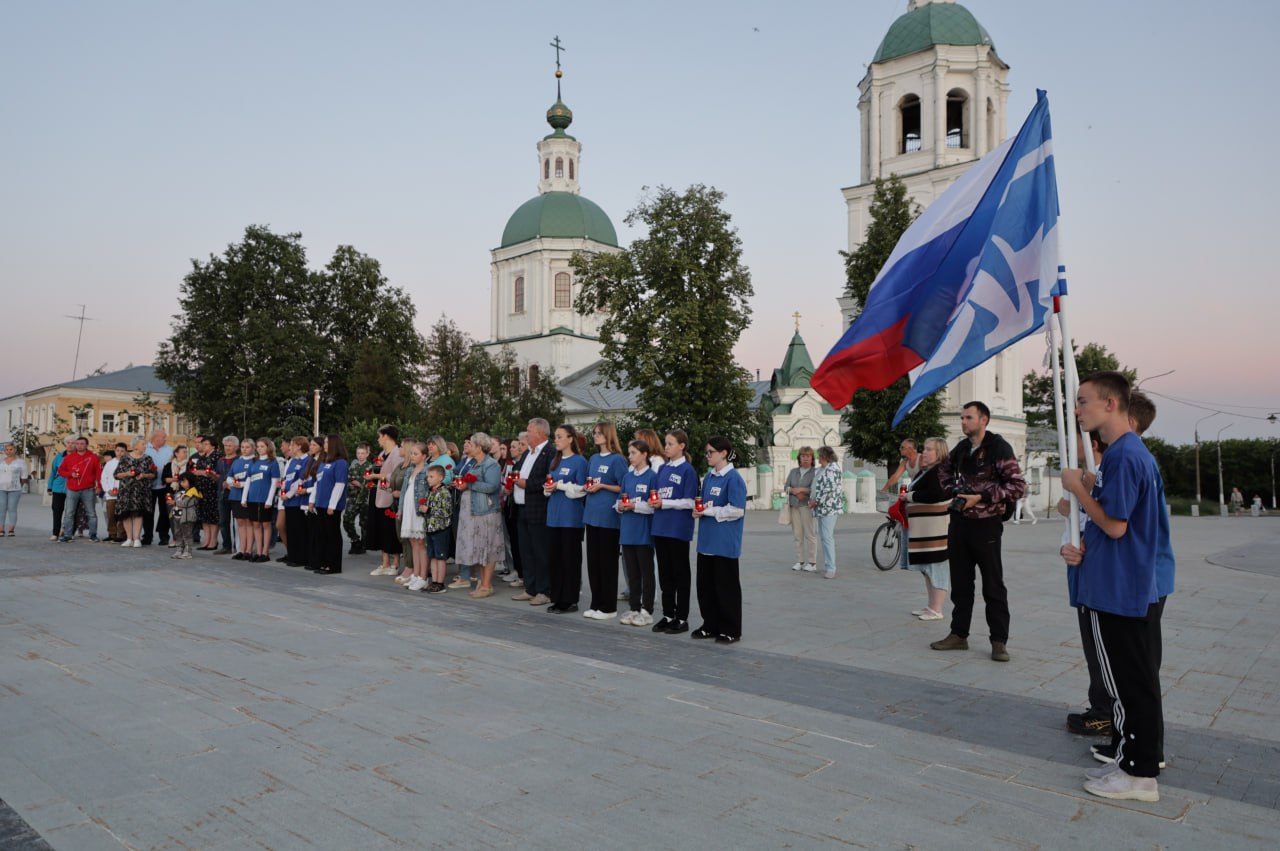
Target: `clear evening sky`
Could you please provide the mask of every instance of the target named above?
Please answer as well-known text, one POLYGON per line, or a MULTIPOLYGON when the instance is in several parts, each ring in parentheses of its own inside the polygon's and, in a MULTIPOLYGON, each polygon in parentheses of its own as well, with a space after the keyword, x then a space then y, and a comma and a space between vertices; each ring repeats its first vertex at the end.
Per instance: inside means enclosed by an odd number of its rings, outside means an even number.
MULTIPOLYGON (((51 2, 5 4, 0 69, 4 179, 0 205, 0 264, 5 320, 0 396, 71 378, 79 303, 88 309, 79 372, 150 362, 175 310, 178 286, 192 259, 219 253, 252 223, 303 234, 312 266, 321 267, 341 243, 379 258, 390 280, 412 294, 424 332, 443 312, 478 339, 488 338, 489 257, 512 210, 536 193, 535 144, 554 96, 552 36, 564 41, 564 99, 575 113, 572 133, 584 143, 582 191, 610 214, 624 243, 635 236, 621 222, 646 185, 712 184, 725 192, 756 288, 753 323, 737 350, 741 363, 764 376, 781 361, 797 309, 815 362, 838 338, 847 212, 839 189, 858 180, 857 82, 905 0, 603 4, 331 2, 51 2)), ((1279 136, 1272 55, 1280 32, 1280 4, 1258 0, 1233 3, 969 0, 1010 71, 1009 133, 1014 133, 1043 87, 1050 95, 1076 339, 1103 343, 1146 376, 1176 369, 1146 389, 1232 411, 1202 424, 1202 437, 1234 420, 1224 437, 1280 435, 1264 418, 1280 408, 1273 343, 1280 302, 1269 252, 1278 193, 1272 154, 1279 136)), ((1155 434, 1183 443, 1204 411, 1160 397, 1155 434)), ((1045 346, 1039 337, 1023 345, 1024 370, 1038 365, 1045 346)))

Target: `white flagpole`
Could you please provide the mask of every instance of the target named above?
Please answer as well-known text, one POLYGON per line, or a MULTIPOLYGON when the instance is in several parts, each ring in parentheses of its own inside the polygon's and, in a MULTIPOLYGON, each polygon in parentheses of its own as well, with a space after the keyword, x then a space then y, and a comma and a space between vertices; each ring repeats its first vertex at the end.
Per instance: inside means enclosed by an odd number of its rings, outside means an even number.
MULTIPOLYGON (((1058 313, 1060 306, 1059 300, 1055 299, 1055 312, 1048 317, 1048 324, 1055 419, 1059 449, 1060 469, 1072 469, 1077 465, 1074 441, 1068 440, 1063 394, 1064 369, 1060 368, 1059 349, 1061 336, 1059 332, 1058 313)), ((1067 518, 1070 539, 1073 545, 1078 547, 1080 540, 1080 529, 1077 498, 1073 495, 1068 494, 1070 508, 1067 518)), ((1063 345, 1062 350, 1065 364, 1065 353, 1067 349, 1063 345)))

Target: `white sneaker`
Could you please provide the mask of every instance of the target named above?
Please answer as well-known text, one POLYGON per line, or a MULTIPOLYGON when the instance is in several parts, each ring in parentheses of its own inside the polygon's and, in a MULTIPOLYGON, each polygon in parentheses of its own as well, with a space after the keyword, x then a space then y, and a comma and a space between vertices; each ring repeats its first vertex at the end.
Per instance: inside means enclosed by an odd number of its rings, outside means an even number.
POLYGON ((601 613, 596 610, 592 609, 588 609, 582 613, 585 618, 595 619, 601 613))
POLYGON ((414 577, 410 576, 397 575, 394 581, 399 584, 406 585, 411 582, 414 577))
POLYGON ((427 583, 421 576, 415 576, 408 584, 404 586, 407 590, 414 591, 420 591, 421 589, 426 587, 427 583))
POLYGON ((122 543, 120 547, 128 548, 133 546, 133 541, 127 539, 127 540, 122 543))
POLYGON ((804 563, 798 562, 791 566, 791 570, 796 571, 801 571, 804 567, 804 563))
POLYGON ((1087 781, 1083 787, 1085 791, 1103 798, 1119 800, 1132 800, 1155 803, 1159 801, 1158 781, 1152 777, 1138 777, 1130 775, 1122 770, 1115 770, 1100 778, 1087 781))
POLYGON ((911 611, 911 615, 918 617, 924 614, 929 611, 932 611, 927 607, 926 607, 911 611))
POLYGON ((803 565, 802 570, 806 572, 816 572, 817 568, 815 563, 807 563, 803 565))
POLYGON ((136 540, 131 544, 135 548, 140 548, 142 545, 140 540, 136 540))
POLYGON ((1113 761, 1104 765, 1092 768, 1086 770, 1085 774, 1088 779, 1100 779, 1120 769, 1117 762, 1113 761))
POLYGON ((370 576, 379 576, 384 575, 384 569, 382 566, 378 566, 369 573, 370 576))
POLYGON ((930 621, 943 619, 944 615, 942 613, 926 608, 922 614, 918 615, 919 619, 923 621, 930 621))
POLYGON ((642 609, 639 613, 633 620, 633 625, 642 627, 651 625, 653 622, 653 616, 647 611, 642 609))
POLYGON ((620 623, 626 625, 635 625, 634 619, 638 613, 634 611, 629 611, 621 616, 619 620, 620 623))
POLYGON ((828 579, 833 579, 836 575, 836 571, 833 569, 829 569, 824 572, 824 577, 828 579))
POLYGON ((596 611, 594 617, 597 620, 606 620, 613 619, 618 617, 617 612, 606 612, 596 611))

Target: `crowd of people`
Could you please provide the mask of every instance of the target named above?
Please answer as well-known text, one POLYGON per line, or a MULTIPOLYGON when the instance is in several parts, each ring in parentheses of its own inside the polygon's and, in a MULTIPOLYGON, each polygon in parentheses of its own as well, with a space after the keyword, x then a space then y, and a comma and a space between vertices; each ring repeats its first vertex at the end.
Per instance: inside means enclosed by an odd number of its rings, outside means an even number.
MULTIPOLYGON (((374 576, 390 576, 406 589, 434 595, 461 588, 478 600, 494 595, 498 580, 517 590, 513 598, 558 615, 579 611, 585 555, 589 602, 582 616, 728 644, 742 640, 742 595, 738 571, 748 487, 734 466, 735 450, 727 439, 713 436, 703 448, 709 472, 701 480, 693 466, 686 432, 640 429, 624 447, 612 422, 597 422, 588 437, 567 424, 553 429, 544 419, 533 419, 519 436, 499 439, 479 431, 467 437, 460 448, 438 436, 404 439, 394 425, 378 429, 377 450, 361 443, 350 458, 342 435, 297 436, 277 446, 270 438, 249 439, 196 437, 193 453, 186 446, 169 447, 163 430, 96 456, 85 438, 71 438, 53 461, 49 489, 54 494, 52 540, 65 544, 78 534, 131 547, 167 544, 176 560, 204 551, 256 563, 271 561, 272 546, 283 543, 284 553, 274 560, 327 575, 343 572, 343 528, 351 545, 345 554, 380 553, 374 576), (700 626, 690 629, 691 546, 696 554, 700 626), (95 501, 102 499, 107 529, 100 539, 95 501)), ((838 476, 823 504, 830 505, 831 532, 838 507, 838 476)), ((11 478, 26 479, 0 466, 0 489, 11 478)))
MULTIPOLYGON (((278 447, 268 438, 251 439, 198 437, 193 455, 184 446, 169 448, 162 430, 96 457, 83 438, 71 439, 52 464, 53 540, 68 542, 81 528, 98 541, 95 498, 106 500, 107 538, 128 548, 167 543, 181 559, 201 549, 252 562, 266 562, 276 541, 285 546, 277 561, 325 575, 343 572, 344 526, 352 554, 380 553, 373 575, 391 577, 407 590, 435 594, 463 588, 478 600, 492 596, 501 580, 518 592, 511 598, 559 615, 580 611, 584 555, 589 601, 582 616, 732 645, 743 638, 740 569, 747 490, 728 439, 713 436, 703 446, 708 472, 700 478, 693 466, 686 432, 639 429, 625 445, 611 422, 597 422, 588 435, 535 418, 519 436, 502 439, 477 431, 456 447, 441 436, 404 439, 394 425, 379 428, 376 448, 360 444, 351 459, 341 435, 295 437, 278 447), (702 625, 690 629, 691 547, 696 557, 696 589, 702 625)), ((1091 771, 1085 789, 1103 797, 1155 801, 1164 760, 1159 678, 1162 612, 1173 587, 1174 561, 1160 473, 1140 437, 1155 418, 1155 406, 1119 373, 1103 372, 1082 380, 1075 416, 1090 435, 1097 468, 1062 471, 1063 489, 1079 502, 1080 543, 1063 536, 1069 603, 1076 611, 1090 679, 1087 710, 1066 717, 1072 732, 1109 737, 1090 751, 1103 766, 1091 771)), ((902 567, 923 573, 927 601, 912 616, 942 621, 948 593, 952 604, 948 635, 930 644, 935 651, 966 651, 979 575, 993 661, 1007 662, 1010 614, 1002 561, 1003 526, 1026 496, 1026 484, 1009 442, 989 430, 990 410, 977 400, 961 409, 962 440, 950 450, 942 438, 902 441, 900 464, 885 487, 899 486, 897 513, 903 526, 902 567)), ((825 577, 836 576, 835 519, 841 510, 840 469, 831 447, 802 447, 785 483, 785 522, 793 527, 797 571, 817 572, 819 547, 825 577)), ((26 470, 8 451, 0 470, 0 531, 12 534, 18 492, 26 480, 26 470)))

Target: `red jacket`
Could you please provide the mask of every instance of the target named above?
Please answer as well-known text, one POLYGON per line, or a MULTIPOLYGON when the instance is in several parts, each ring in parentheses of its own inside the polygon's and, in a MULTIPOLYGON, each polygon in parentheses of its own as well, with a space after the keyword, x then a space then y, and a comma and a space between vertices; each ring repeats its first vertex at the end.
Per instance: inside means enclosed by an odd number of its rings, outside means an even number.
POLYGON ((68 490, 78 491, 95 488, 100 478, 101 468, 98 456, 91 450, 84 453, 72 452, 67 453, 59 467, 58 474, 66 479, 68 490))

